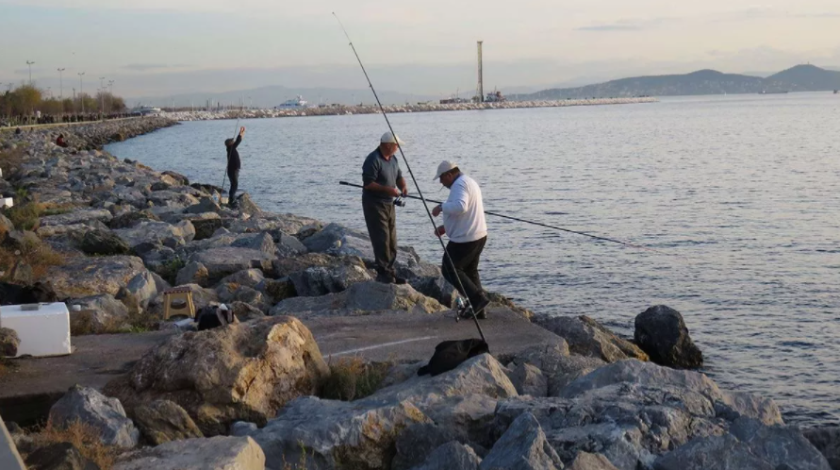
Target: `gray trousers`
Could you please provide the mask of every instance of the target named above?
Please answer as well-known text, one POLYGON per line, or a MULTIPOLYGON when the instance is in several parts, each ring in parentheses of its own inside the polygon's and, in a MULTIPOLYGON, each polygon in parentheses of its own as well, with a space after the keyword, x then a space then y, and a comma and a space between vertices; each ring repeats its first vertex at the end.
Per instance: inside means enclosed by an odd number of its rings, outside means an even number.
POLYGON ((397 236, 396 229, 395 208, 392 202, 363 196, 362 202, 364 215, 367 227, 375 257, 377 274, 381 278, 393 278, 395 274, 394 264, 396 260, 397 250, 397 236))

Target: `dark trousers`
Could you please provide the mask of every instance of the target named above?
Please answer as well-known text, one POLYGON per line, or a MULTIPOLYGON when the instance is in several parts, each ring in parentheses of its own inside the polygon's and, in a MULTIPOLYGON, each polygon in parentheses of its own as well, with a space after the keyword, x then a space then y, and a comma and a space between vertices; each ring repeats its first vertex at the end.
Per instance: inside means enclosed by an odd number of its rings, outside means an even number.
POLYGON ((466 296, 472 305, 477 305, 486 297, 479 278, 478 267, 480 257, 487 240, 487 236, 473 242, 459 243, 450 241, 447 245, 447 251, 452 260, 451 264, 444 254, 442 272, 445 279, 458 289, 461 294, 466 296), (453 263, 455 272, 452 268, 453 263))
POLYGON ((363 197, 362 202, 364 215, 376 262, 376 269, 380 279, 393 279, 395 275, 394 265, 397 252, 397 241, 395 211, 394 204, 389 201, 378 200, 373 198, 363 197))
POLYGON ((235 199, 235 194, 238 188, 238 178, 240 170, 236 169, 237 170, 228 170, 228 176, 230 181, 230 185, 228 203, 233 203, 235 199))

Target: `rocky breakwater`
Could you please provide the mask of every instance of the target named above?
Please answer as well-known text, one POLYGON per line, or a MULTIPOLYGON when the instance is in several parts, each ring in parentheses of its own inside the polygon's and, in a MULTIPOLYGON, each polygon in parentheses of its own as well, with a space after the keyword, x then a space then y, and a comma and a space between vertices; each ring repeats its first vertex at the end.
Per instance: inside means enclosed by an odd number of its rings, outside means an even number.
MULTIPOLYGON (((386 285, 373 282, 371 247, 365 233, 299 216, 264 212, 245 194, 235 210, 214 203, 215 187, 191 183, 183 175, 156 171, 97 151, 60 149, 49 143, 49 134, 37 133, 12 141, 25 149, 4 176, 27 200, 1 218, 3 251, 16 250, 17 257, 3 256, 5 277, 23 290, 40 281, 37 292, 81 307, 72 313, 74 334, 117 332, 140 334, 148 329, 167 328, 172 334, 101 391, 75 386, 53 408, 46 430, 29 434, 13 427, 15 441, 31 466, 42 468, 191 469, 598 469, 830 469, 828 461, 800 431, 785 425, 774 401, 746 393, 724 391, 702 373, 656 365, 650 359, 676 367, 696 367, 702 359, 678 311, 654 307, 637 318, 637 343, 618 337, 591 318, 534 315, 496 295, 490 321, 509 309, 554 333, 556 341, 503 355, 482 354, 436 376, 416 375, 425 361, 366 363, 363 358, 325 358, 306 322, 312 319, 450 316, 454 293, 435 265, 423 262, 411 248, 400 247, 397 268, 410 285, 386 285), (235 313, 235 323, 204 331, 163 320, 164 291, 172 285, 189 289, 198 308, 226 302, 235 313)), ((827 431, 807 433, 826 455, 835 459, 837 434, 827 431)), ((3 135, 0 147, 10 149, 10 141, 3 135)))

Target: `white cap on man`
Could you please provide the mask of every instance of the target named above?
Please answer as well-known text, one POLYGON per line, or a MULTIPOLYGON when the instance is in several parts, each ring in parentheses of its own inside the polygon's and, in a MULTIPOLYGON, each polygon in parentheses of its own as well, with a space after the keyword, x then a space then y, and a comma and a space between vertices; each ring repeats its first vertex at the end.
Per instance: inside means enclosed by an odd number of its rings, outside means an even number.
POLYGON ((438 180, 442 174, 459 167, 455 162, 444 160, 439 164, 436 175, 433 180, 438 180))
POLYGON ((397 136, 396 136, 390 132, 387 132, 382 135, 381 139, 381 143, 388 143, 392 144, 397 143, 400 145, 404 145, 404 142, 397 136))

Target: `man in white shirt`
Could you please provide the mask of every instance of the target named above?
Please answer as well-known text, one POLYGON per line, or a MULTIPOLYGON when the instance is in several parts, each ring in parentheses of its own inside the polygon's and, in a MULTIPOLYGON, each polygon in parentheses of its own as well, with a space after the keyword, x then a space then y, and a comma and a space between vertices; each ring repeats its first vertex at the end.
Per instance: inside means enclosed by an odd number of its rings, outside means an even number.
POLYGON ((437 236, 447 235, 450 240, 446 247, 451 259, 451 263, 444 257, 442 268, 443 276, 464 295, 468 298, 479 319, 486 319, 486 310, 489 300, 481 285, 478 270, 479 259, 487 240, 487 231, 481 191, 476 181, 461 172, 454 162, 444 161, 439 165, 435 179, 451 190, 447 201, 432 210, 433 217, 443 214, 443 225, 438 227, 436 231, 437 236))

